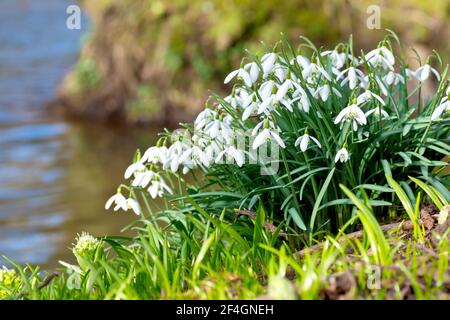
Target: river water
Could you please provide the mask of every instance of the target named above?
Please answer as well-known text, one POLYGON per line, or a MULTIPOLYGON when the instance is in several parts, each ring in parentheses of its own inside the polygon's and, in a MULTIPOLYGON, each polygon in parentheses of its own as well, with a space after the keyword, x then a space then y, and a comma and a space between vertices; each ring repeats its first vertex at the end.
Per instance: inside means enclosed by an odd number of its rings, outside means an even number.
MULTIPOLYGON (((42 105, 51 98, 64 75, 75 62, 83 36, 90 29, 85 18, 82 22, 82 30, 67 30, 66 25, 66 7, 75 2, 60 0, 0 0, 0 253, 20 263, 42 264, 46 268, 58 267, 58 260, 73 261, 69 248, 78 232, 87 231, 95 235, 116 234, 135 218, 132 214, 108 212, 104 210, 104 203, 122 180, 122 174, 137 147, 149 146, 155 134, 151 130, 141 131, 119 128, 104 128, 97 125, 75 124, 54 119, 46 113, 42 105)), ((0 256, 0 266, 6 262, 0 256)))

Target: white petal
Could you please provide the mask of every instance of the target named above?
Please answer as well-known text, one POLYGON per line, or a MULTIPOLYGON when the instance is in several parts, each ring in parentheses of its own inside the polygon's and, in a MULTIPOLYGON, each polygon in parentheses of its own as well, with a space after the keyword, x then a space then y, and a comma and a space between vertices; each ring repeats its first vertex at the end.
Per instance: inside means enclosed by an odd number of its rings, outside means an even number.
POLYGON ((259 146, 260 146, 268 139, 270 135, 270 131, 268 129, 264 129, 263 131, 258 134, 254 140, 254 141, 252 146, 255 151, 259 146))
POLYGON ((278 89, 276 96, 278 100, 280 100, 285 97, 286 94, 289 88, 290 83, 289 80, 286 80, 278 89))
POLYGON ((446 104, 449 102, 445 102, 436 108, 433 112, 431 116, 431 120, 434 121, 441 117, 441 116, 446 108, 446 104))
POLYGON ((250 76, 248 72, 242 69, 241 69, 239 73, 239 75, 243 80, 245 84, 249 87, 251 87, 253 83, 250 76))
POLYGON ((303 137, 301 141, 300 146, 301 151, 305 152, 307 149, 309 141, 309 135, 305 134, 304 136, 303 134, 303 137))
POLYGON ((320 142, 319 141, 319 140, 314 137, 310 136, 311 139, 316 143, 319 148, 321 148, 322 147, 320 142))
POLYGON ((227 84, 228 83, 239 73, 240 69, 232 71, 230 74, 228 74, 224 81, 224 84, 227 84))
POLYGON ((272 131, 270 131, 270 135, 274 138, 278 145, 282 147, 283 148, 285 148, 285 146, 284 142, 276 132, 272 131))
POLYGON ((334 124, 337 124, 341 122, 343 118, 347 115, 350 109, 348 108, 350 107, 347 107, 342 110, 341 111, 336 118, 334 122, 334 124))
POLYGON ((105 209, 107 210, 110 209, 111 206, 115 201, 117 195, 114 195, 108 199, 105 205, 105 209))

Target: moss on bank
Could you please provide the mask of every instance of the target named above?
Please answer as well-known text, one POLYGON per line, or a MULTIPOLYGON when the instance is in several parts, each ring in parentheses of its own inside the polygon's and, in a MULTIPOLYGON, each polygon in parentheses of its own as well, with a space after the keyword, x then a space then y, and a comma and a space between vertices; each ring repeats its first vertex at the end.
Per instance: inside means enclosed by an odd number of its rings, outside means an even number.
POLYGON ((302 34, 314 40, 317 44, 335 43, 353 33, 362 49, 370 45, 386 33, 382 30, 369 30, 366 26, 369 5, 380 5, 381 28, 391 28, 420 50, 425 51, 430 47, 448 51, 449 44, 441 40, 449 37, 448 18, 450 14, 450 1, 431 2, 423 0, 409 1, 399 0, 379 3, 372 1, 278 1, 236 0, 223 2, 218 0, 205 1, 195 0, 159 1, 151 0, 128 0, 120 1, 103 0, 99 1, 81 1, 93 24, 93 29, 83 49, 77 65, 64 81, 57 99, 52 105, 57 106, 62 112, 84 118, 105 121, 136 123, 158 122, 170 125, 190 119, 202 107, 211 91, 223 92, 222 76, 239 60, 245 48, 255 52, 262 48, 260 41, 273 45, 283 31, 290 39, 302 34))

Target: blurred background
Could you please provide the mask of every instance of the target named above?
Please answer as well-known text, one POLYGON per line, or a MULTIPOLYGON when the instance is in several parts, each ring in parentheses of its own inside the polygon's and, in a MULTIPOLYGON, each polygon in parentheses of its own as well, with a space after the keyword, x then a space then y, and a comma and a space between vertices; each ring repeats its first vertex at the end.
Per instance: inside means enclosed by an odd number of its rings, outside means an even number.
MULTIPOLYGON (((57 267, 57 260, 71 261, 69 248, 77 232, 88 231, 95 235, 116 234, 135 218, 132 214, 106 212, 103 207, 106 200, 122 181, 122 175, 137 148, 145 149, 155 141, 157 132, 164 126, 174 127, 178 122, 191 120, 194 114, 204 106, 207 96, 212 92, 225 93, 222 82, 225 75, 238 65, 246 49, 256 53, 264 48, 261 41, 270 47, 280 38, 280 32, 298 43, 298 35, 308 36, 316 45, 333 46, 353 34, 357 50, 370 48, 386 35, 386 27, 393 30, 400 36, 405 48, 415 47, 424 58, 436 49, 447 62, 450 49, 450 1, 402 0, 379 1, 369 0, 308 0, 231 0, 227 1, 173 0, 111 0, 81 1, 47 0, 0 0, 0 255, 5 255, 21 263, 42 264, 47 268, 57 267), (81 5, 81 29, 67 29, 67 6, 81 5), (368 29, 367 21, 373 13, 370 6, 379 6, 381 29, 368 29)), ((6 262, 0 258, 0 265, 6 262)))

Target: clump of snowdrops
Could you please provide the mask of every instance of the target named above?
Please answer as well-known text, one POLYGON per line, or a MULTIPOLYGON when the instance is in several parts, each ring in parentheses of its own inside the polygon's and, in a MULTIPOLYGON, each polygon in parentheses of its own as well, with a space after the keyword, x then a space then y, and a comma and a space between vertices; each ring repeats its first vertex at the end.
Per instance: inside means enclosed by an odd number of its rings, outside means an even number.
POLYGON ((386 175, 394 177, 413 199, 416 187, 407 176, 423 179, 450 199, 448 175, 444 173, 450 150, 449 143, 450 88, 447 73, 437 53, 422 61, 413 51, 406 55, 395 34, 389 34, 370 52, 355 52, 351 41, 339 44, 331 50, 317 48, 307 38, 301 38, 302 42, 296 49, 288 40, 282 40, 261 56, 248 54, 239 67, 226 76, 224 83, 230 85, 230 93, 227 97, 212 96, 192 124, 182 124, 183 130, 164 132, 158 142, 143 153, 137 152, 133 163, 126 169, 125 176, 131 183, 119 186, 117 193, 108 200, 106 207, 140 214, 151 209, 148 200, 163 197, 182 212, 189 212, 192 198, 209 212, 219 214, 226 208, 231 216, 236 209, 251 209, 259 202, 269 213, 269 219, 298 234, 309 235, 309 240, 319 231, 335 231, 344 225, 354 214, 350 201, 338 185, 343 184, 358 195, 364 195, 376 209, 376 215, 386 214, 395 200, 393 192, 386 180, 386 175), (430 98, 425 95, 422 88, 427 81, 435 81, 437 89, 430 98), (414 70, 408 67, 407 58, 419 59, 420 67, 414 70), (186 181, 195 181, 185 188, 186 181))

